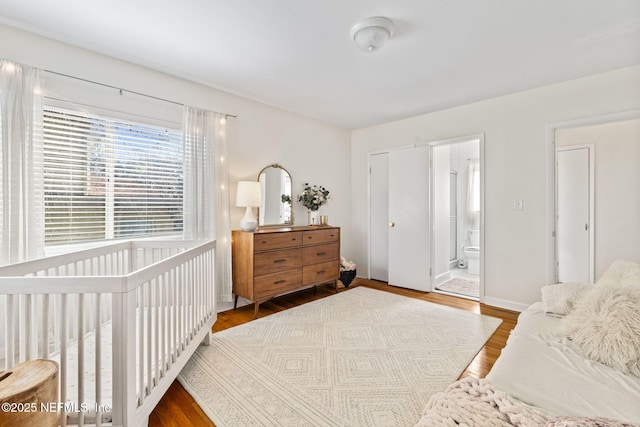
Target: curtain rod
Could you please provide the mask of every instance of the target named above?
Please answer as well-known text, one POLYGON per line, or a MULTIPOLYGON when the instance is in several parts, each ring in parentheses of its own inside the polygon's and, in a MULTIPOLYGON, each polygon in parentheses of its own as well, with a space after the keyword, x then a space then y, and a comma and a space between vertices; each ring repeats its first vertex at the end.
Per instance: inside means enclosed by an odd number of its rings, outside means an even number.
MULTIPOLYGON (((79 80, 85 82, 94 84, 109 88, 114 89, 119 91, 121 96, 125 92, 169 103, 185 107, 185 104, 175 101, 139 92, 118 87, 99 82, 66 74, 45 69, 44 71, 48 73, 69 78, 79 80)), ((237 115, 226 113, 220 113, 225 115, 225 118, 237 118, 237 115)))

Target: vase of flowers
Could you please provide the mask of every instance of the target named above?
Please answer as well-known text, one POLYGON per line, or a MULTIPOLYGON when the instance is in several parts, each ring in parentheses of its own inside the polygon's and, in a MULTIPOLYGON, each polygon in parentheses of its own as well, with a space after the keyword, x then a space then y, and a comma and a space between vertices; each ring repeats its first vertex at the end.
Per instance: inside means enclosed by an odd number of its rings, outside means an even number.
POLYGON ((298 201, 302 203, 304 207, 308 209, 309 217, 309 225, 319 225, 319 216, 318 209, 330 199, 329 192, 325 187, 314 185, 312 186, 307 183, 304 183, 304 189, 298 197, 298 201))

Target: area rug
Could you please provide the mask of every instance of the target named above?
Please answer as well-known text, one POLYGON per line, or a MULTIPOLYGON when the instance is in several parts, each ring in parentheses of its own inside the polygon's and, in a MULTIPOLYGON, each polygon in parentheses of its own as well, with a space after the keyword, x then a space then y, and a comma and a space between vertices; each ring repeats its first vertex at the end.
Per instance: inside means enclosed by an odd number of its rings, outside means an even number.
POLYGON ((461 278, 454 278, 442 284, 437 286, 438 290, 464 295, 477 298, 479 297, 479 283, 476 281, 469 280, 461 278))
POLYGON ((443 390, 459 376, 499 325, 502 320, 363 287, 352 289, 213 334, 211 346, 200 346, 178 377, 180 382, 217 426, 411 426, 419 420, 423 408, 432 394, 443 390))

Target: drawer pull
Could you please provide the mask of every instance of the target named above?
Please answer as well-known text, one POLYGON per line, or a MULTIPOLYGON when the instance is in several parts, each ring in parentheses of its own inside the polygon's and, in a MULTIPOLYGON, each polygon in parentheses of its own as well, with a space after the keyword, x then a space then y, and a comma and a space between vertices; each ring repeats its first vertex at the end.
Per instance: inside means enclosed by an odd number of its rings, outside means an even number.
POLYGON ((321 270, 316 273, 319 275, 321 275, 325 273, 327 271, 323 270, 321 270))
POLYGON ((282 263, 288 261, 285 259, 278 259, 273 261, 275 263, 282 263))
POLYGON ((317 256, 322 256, 326 255, 326 252, 319 252, 318 251, 317 256))
POLYGON ((277 284, 285 283, 287 281, 285 280, 277 280, 279 281, 275 281, 274 284, 274 285, 277 284))

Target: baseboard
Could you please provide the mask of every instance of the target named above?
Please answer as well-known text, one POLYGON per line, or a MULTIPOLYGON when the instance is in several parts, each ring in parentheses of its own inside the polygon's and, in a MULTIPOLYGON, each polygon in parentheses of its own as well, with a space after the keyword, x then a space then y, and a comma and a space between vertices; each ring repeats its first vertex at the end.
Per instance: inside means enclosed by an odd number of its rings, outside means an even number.
POLYGON ((435 286, 438 286, 446 282, 452 278, 451 273, 452 272, 448 271, 436 276, 435 281, 435 286))
MULTIPOLYGON (((217 302, 216 311, 219 313, 233 309, 234 307, 233 308, 234 303, 232 301, 230 302, 217 302)), ((254 303, 241 297, 239 297, 238 300, 237 304, 237 308, 239 308, 250 304, 254 303)))
POLYGON ((501 308, 514 311, 521 312, 527 309, 530 305, 512 301, 496 298, 485 296, 483 300, 483 304, 491 306, 501 308))

